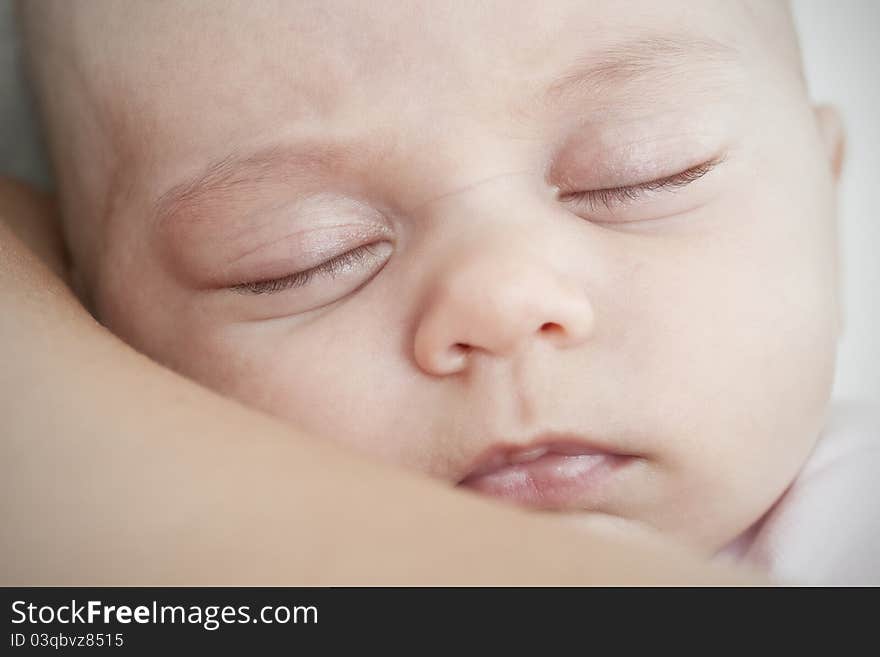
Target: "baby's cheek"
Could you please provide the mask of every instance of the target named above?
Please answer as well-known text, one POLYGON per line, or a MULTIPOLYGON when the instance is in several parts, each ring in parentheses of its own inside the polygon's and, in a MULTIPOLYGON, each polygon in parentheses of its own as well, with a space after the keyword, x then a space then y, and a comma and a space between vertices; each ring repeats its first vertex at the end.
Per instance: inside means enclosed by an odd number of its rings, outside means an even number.
POLYGON ((651 510, 653 523, 675 532, 695 534, 698 542, 711 546, 723 542, 759 517, 791 481, 806 457, 818 433, 831 382, 834 350, 832 301, 823 280, 823 264, 810 258, 808 249, 791 245, 791 237, 774 233, 768 220, 760 233, 744 222, 722 235, 714 234, 679 245, 667 258, 650 261, 640 270, 651 285, 642 287, 632 302, 642 316, 629 319, 643 327, 640 340, 635 335, 627 347, 641 365, 641 393, 645 406, 652 409, 659 457, 663 461, 670 504, 651 510))
POLYGON ((375 350, 368 348, 369 338, 336 335, 315 327, 285 327, 283 319, 263 324, 219 327, 202 333, 201 339, 191 341, 180 370, 205 385, 277 417, 310 434, 340 443, 387 462, 402 462, 406 448, 400 429, 406 410, 397 400, 393 357, 377 358, 375 350))

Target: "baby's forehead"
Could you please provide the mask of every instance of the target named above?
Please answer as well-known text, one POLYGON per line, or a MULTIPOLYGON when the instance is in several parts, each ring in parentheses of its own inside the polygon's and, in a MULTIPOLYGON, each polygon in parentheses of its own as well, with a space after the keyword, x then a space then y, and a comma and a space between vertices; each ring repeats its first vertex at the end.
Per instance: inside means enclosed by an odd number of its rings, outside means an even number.
POLYGON ((243 96, 259 103, 287 88, 296 91, 296 111, 318 114, 337 107, 340 94, 351 100, 379 93, 410 92, 410 102, 417 100, 416 94, 476 96, 506 91, 507 85, 537 83, 559 74, 561 68, 577 60, 610 60, 610 66, 624 59, 636 69, 655 54, 673 54, 678 64, 702 62, 707 56, 705 43, 721 43, 746 51, 754 22, 744 3, 707 0, 699 3, 674 0, 647 2, 558 0, 548 3, 439 3, 427 1, 389 4, 348 2, 280 3, 271 9, 251 3, 147 3, 121 11, 101 5, 100 11, 85 5, 84 33, 75 47, 83 49, 91 85, 111 95, 132 94, 139 103, 203 99, 202 110, 210 108, 209 100, 240 102, 243 96), (260 82, 264 79, 275 85, 273 95, 260 82), (102 39, 88 39, 89 32, 101 31, 102 39))
POLYGON ((756 49, 747 40, 749 17, 739 3, 719 2, 582 2, 573 0, 550 3, 453 3, 415 2, 381 11, 362 3, 282 3, 274 16, 247 3, 201 6, 183 2, 165 10, 146 5, 126 14, 124 24, 110 26, 113 36, 105 48, 136 56, 96 58, 92 80, 123 126, 133 133, 175 131, 172 142, 186 148, 215 140, 219 133, 229 140, 262 124, 293 123, 325 132, 342 131, 353 125, 374 126, 392 122, 402 127, 411 113, 415 124, 431 114, 450 123, 457 118, 498 125, 504 114, 541 112, 546 98, 561 102, 574 91, 591 94, 595 107, 652 101, 653 92, 684 93, 686 87, 705 89, 726 81, 725 72, 742 66, 756 49))
POLYGON ((229 155, 305 135, 356 147, 364 141, 409 144, 424 150, 459 138, 464 128, 525 140, 541 140, 566 117, 581 122, 604 120, 612 113, 621 127, 636 113, 670 107, 670 121, 686 121, 678 112, 695 99, 704 100, 724 88, 742 93, 743 72, 759 76, 773 70, 769 54, 776 45, 759 33, 785 20, 781 2, 674 1, 559 1, 548 3, 439 3, 423 0, 385 5, 343 1, 264 4, 252 3, 139 3, 132 5, 77 3, 76 30, 68 30, 63 14, 70 6, 60 2, 52 37, 70 43, 55 52, 77 52, 77 75, 69 77, 88 87, 105 135, 109 135, 124 171, 142 169, 159 189, 229 155))

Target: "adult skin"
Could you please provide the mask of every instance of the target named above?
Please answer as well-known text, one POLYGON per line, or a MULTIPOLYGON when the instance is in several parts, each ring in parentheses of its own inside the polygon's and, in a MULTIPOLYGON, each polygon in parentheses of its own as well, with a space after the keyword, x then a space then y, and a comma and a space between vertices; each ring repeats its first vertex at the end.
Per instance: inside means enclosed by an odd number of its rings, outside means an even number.
POLYGON ((619 530, 598 517, 574 530, 557 515, 540 515, 500 505, 400 470, 364 460, 341 448, 306 436, 278 421, 199 386, 140 355, 94 321, 59 275, 64 271, 63 251, 52 221, 50 201, 14 182, 0 179, 0 475, 2 490, 2 585, 86 585, 577 584, 748 584, 762 581, 754 575, 715 565, 656 536, 619 530))

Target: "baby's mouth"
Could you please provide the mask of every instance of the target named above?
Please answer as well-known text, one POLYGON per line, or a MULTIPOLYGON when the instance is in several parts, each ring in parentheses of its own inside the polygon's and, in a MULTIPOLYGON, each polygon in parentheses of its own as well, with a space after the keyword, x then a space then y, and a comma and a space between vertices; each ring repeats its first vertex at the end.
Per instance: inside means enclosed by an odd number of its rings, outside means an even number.
POLYGON ((595 447, 580 439, 556 436, 533 441, 530 446, 513 448, 501 445, 491 448, 458 484, 487 495, 532 508, 562 510, 594 508, 601 501, 613 475, 636 458, 630 455, 618 454, 595 447))

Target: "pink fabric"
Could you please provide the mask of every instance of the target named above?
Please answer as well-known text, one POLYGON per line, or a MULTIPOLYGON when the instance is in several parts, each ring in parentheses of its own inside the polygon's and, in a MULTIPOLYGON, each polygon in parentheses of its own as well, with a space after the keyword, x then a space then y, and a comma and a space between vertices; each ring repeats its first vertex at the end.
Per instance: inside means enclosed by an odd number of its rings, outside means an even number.
POLYGON ((811 456, 793 483, 767 514, 751 528, 719 553, 716 558, 750 564, 768 573, 781 583, 829 585, 880 585, 880 408, 850 403, 836 403, 832 407, 824 430, 811 456))

